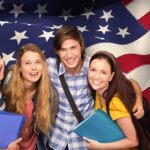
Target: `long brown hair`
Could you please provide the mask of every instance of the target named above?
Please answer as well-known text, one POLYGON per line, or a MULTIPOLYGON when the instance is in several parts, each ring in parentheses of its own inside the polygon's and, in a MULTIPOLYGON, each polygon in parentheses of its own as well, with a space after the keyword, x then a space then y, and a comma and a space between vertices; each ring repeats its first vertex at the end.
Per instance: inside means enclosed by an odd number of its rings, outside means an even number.
POLYGON ((25 90, 24 81, 22 75, 20 71, 22 55, 28 51, 35 52, 39 54, 42 60, 42 66, 43 64, 42 71, 42 75, 36 85, 36 95, 37 99, 36 110, 36 125, 39 130, 44 133, 46 133, 49 129, 51 124, 50 121, 51 118, 50 113, 50 98, 52 93, 50 93, 51 86, 50 82, 50 78, 48 74, 45 56, 44 55, 41 49, 36 45, 32 43, 28 43, 24 45, 23 45, 19 51, 16 63, 13 67, 11 67, 12 74, 11 78, 5 87, 5 91, 4 93, 7 100, 7 105, 6 109, 9 111, 14 112, 25 115, 25 107, 24 102, 25 90))
POLYGON ((106 109, 109 115, 109 105, 111 100, 117 92, 117 95, 125 106, 130 114, 132 119, 132 121, 135 127, 139 142, 139 150, 149 150, 149 143, 150 139, 149 138, 147 139, 144 129, 140 121, 135 118, 132 111, 135 104, 136 98, 136 94, 132 85, 131 81, 126 78, 122 72, 116 59, 112 54, 105 51, 100 51, 96 53, 91 57, 90 63, 95 59, 104 59, 107 61, 111 68, 111 73, 115 72, 113 78, 109 84, 109 85, 108 89, 104 92, 103 97, 105 98, 106 102, 106 109))

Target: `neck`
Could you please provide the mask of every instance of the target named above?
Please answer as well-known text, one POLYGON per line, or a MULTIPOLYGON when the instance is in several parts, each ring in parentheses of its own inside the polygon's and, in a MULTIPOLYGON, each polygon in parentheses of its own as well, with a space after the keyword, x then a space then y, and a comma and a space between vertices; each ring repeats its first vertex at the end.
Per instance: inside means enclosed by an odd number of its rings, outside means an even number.
POLYGON ((37 83, 33 83, 26 81, 24 81, 25 92, 26 91, 31 91, 35 89, 36 89, 36 87, 37 83))
POLYGON ((31 100, 36 91, 36 84, 27 84, 26 82, 25 87, 25 100, 30 99, 31 100))
POLYGON ((81 69, 75 70, 74 68, 72 69, 68 69, 70 70, 66 69, 66 71, 67 73, 73 76, 79 73, 81 69))
POLYGON ((33 89, 29 88, 31 89, 27 89, 25 93, 25 101, 32 100, 34 93, 35 95, 36 89, 37 88, 31 88, 33 89))

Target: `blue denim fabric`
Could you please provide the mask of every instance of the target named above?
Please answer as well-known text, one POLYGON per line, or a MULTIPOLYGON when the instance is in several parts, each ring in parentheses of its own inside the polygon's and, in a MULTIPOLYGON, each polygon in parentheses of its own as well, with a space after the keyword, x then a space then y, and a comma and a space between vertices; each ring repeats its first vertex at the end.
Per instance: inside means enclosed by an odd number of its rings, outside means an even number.
POLYGON ((47 140, 46 135, 45 135, 37 129, 35 124, 36 120, 36 110, 37 98, 35 94, 32 99, 34 104, 33 116, 32 114, 33 118, 33 121, 35 128, 34 128, 37 139, 36 147, 35 150, 47 150, 47 140))

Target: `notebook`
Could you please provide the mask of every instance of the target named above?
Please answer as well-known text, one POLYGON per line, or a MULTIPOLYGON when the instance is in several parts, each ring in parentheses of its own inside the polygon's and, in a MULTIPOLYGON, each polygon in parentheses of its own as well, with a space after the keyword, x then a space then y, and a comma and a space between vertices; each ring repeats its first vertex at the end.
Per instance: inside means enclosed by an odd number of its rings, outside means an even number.
POLYGON ((4 149, 8 147, 9 143, 10 143, 18 138, 24 122, 25 121, 25 117, 23 115, 15 114, 17 113, 12 113, 4 111, 0 111, 0 149, 4 149))
POLYGON ((74 132, 78 135, 82 137, 86 137, 90 139, 97 140, 95 141, 106 143, 115 141, 120 140, 124 138, 125 138, 125 136, 124 134, 117 123, 111 119, 111 117, 106 113, 100 109, 94 112, 94 113, 79 124, 75 127, 74 132))

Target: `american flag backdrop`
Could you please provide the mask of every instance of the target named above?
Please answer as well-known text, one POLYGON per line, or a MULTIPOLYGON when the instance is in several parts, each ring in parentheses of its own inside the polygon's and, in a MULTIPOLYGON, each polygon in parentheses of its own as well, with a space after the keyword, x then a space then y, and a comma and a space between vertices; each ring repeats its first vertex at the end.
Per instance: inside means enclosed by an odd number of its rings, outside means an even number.
POLYGON ((75 25, 82 33, 85 39, 86 49, 87 54, 91 56, 94 53, 99 50, 106 50, 114 54, 117 58, 121 66, 122 70, 128 74, 134 79, 138 81, 141 87, 144 96, 148 99, 150 105, 150 0, 0 0, 0 54, 3 58, 7 67, 16 62, 16 57, 19 49, 22 45, 28 42, 33 42, 42 48, 46 58, 55 57, 52 44, 56 30, 64 25, 75 25))

